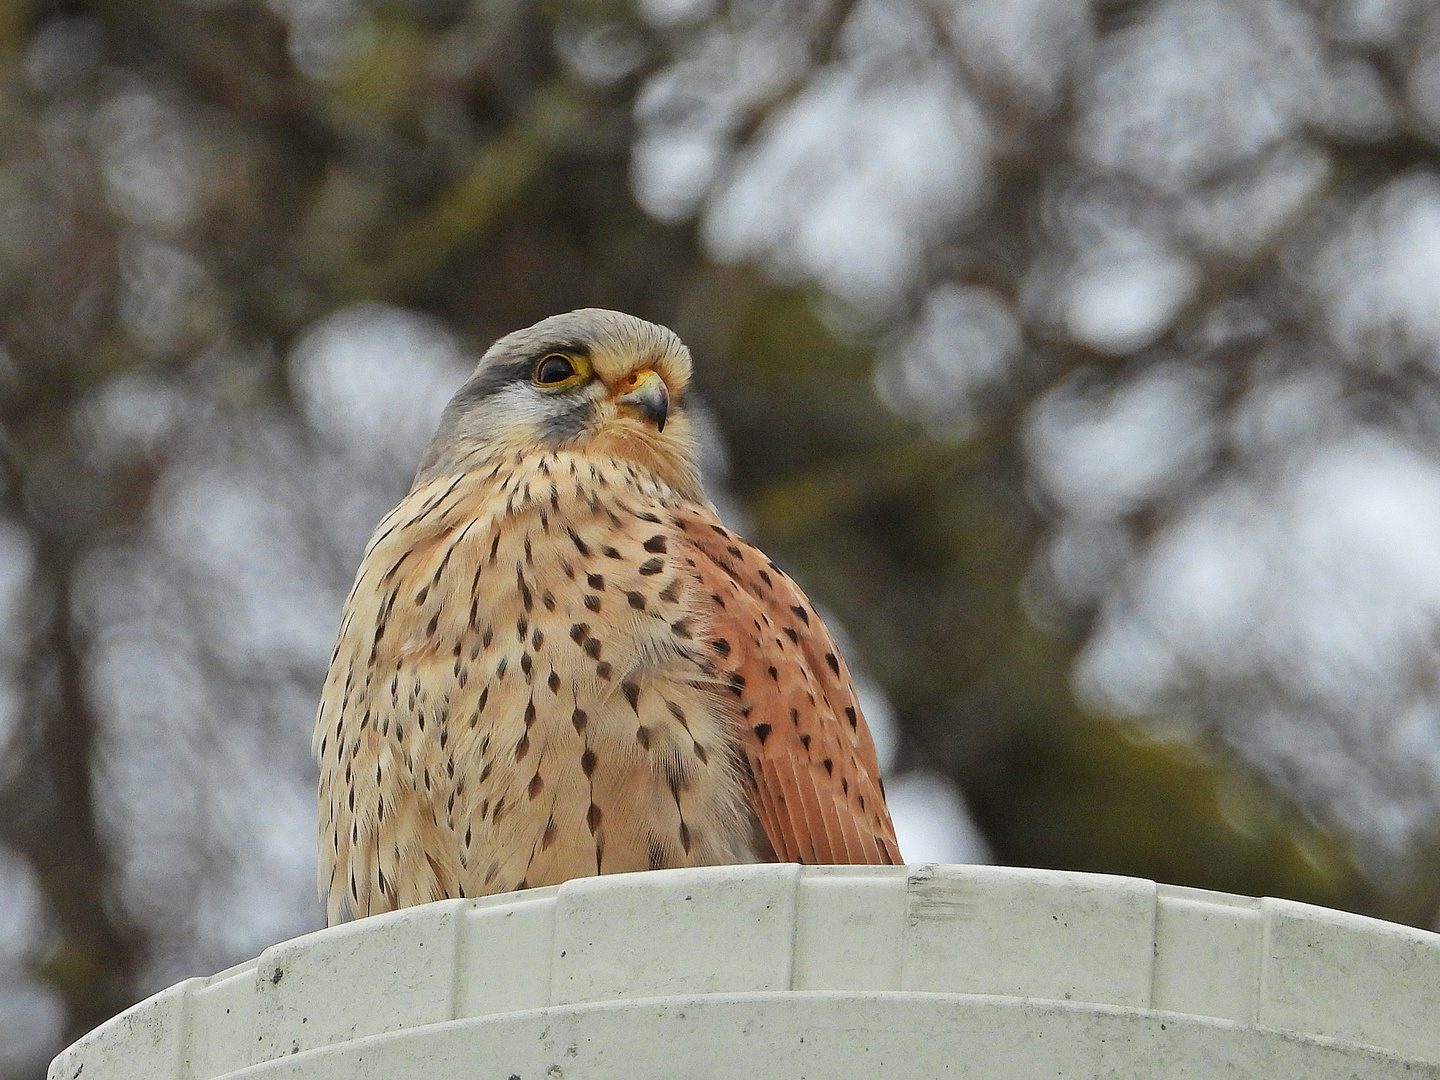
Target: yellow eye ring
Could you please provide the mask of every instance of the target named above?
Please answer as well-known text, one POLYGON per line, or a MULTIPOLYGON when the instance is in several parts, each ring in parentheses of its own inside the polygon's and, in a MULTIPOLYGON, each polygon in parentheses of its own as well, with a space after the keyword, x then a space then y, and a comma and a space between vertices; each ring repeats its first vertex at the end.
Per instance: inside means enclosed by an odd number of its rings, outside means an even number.
POLYGON ((533 382, 538 386, 551 387, 559 386, 575 378, 580 374, 571 358, 559 353, 551 353, 541 358, 536 364, 532 377, 533 382))

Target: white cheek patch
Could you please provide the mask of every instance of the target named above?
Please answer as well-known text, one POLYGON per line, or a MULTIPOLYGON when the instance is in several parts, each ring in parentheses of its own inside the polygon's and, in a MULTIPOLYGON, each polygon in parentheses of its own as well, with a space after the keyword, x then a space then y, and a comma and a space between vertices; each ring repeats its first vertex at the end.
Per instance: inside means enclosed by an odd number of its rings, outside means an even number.
POLYGON ((547 393, 525 383, 516 383, 491 394, 473 410, 469 427, 475 436, 488 443, 519 444, 557 444, 577 435, 587 426, 602 388, 595 383, 578 391, 547 393))

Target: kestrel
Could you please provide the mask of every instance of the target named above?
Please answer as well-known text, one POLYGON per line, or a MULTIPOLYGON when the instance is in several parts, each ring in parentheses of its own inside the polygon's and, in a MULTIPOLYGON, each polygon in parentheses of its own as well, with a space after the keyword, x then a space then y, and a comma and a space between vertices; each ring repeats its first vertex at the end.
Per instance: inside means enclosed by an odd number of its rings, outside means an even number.
POLYGON ((688 350, 670 330, 615 311, 584 309, 549 318, 493 344, 446 409, 407 497, 381 521, 365 552, 344 615, 319 707, 313 745, 319 761, 320 883, 330 923, 448 897, 471 897, 563 882, 577 876, 672 867, 766 861, 893 864, 900 860, 872 742, 843 659, 807 597, 773 562, 724 526, 702 490, 685 402, 691 368, 688 350))

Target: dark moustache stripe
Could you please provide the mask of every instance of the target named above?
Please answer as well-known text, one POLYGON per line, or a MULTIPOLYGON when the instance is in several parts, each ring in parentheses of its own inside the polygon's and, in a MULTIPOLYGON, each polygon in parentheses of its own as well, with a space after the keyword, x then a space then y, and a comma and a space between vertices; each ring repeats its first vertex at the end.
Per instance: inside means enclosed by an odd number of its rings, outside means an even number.
POLYGON ((594 403, 587 399, 575 401, 573 407, 541 421, 537 432, 541 440, 552 447, 557 447, 578 435, 591 424, 594 413, 594 403))

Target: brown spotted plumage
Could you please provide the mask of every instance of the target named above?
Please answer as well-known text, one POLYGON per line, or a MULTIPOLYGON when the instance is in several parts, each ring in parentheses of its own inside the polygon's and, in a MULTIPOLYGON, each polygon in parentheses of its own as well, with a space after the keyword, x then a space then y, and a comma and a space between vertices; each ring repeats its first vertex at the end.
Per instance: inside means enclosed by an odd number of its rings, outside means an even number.
POLYGON ((760 552, 724 528, 700 489, 683 397, 689 376, 689 354, 670 331, 619 313, 587 310, 555 317, 497 342, 449 407, 408 497, 376 528, 348 601, 318 713, 314 747, 320 762, 320 884, 331 922, 446 897, 484 895, 602 873, 774 859, 812 863, 896 863, 900 856, 881 790, 874 748, 835 643, 798 587, 760 552))

